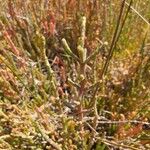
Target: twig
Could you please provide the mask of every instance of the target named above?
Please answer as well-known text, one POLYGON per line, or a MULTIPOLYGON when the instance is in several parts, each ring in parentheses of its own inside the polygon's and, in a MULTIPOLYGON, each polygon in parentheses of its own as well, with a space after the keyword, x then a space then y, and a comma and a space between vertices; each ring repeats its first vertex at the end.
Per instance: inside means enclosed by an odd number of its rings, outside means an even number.
MULTIPOLYGON (((108 145, 117 147, 125 149, 123 148, 127 148, 133 150, 138 150, 138 149, 130 146, 117 143, 116 142, 105 139, 104 138, 96 137, 96 139, 97 139, 108 145)), ((98 136, 99 134, 90 124, 86 122, 86 123, 92 131, 96 133, 98 136)))
POLYGON ((146 122, 139 121, 135 120, 125 120, 123 121, 98 121, 98 123, 103 124, 120 124, 124 123, 122 124, 126 123, 130 123, 141 124, 150 125, 150 123, 146 122))
POLYGON ((118 142, 111 141, 106 139, 98 138, 96 139, 98 139, 104 143, 111 146, 116 147, 118 147, 124 150, 126 148, 132 150, 140 150, 137 148, 126 145, 117 143, 118 142))

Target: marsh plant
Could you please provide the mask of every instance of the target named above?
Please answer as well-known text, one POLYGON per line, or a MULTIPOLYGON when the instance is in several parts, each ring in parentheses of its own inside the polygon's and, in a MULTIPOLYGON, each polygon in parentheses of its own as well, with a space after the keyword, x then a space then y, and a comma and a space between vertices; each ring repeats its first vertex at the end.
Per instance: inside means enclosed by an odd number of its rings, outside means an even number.
POLYGON ((150 149, 149 143, 150 139, 149 133, 150 129, 150 61, 150 32, 149 34, 150 5, 149 0, 140 1, 128 0, 113 0, 109 1, 95 0, 91 1, 87 0, 21 0, 1 0, 0 15, 0 149, 15 150, 42 150, 46 149, 53 150, 119 150, 123 149, 140 150, 145 150, 150 149))

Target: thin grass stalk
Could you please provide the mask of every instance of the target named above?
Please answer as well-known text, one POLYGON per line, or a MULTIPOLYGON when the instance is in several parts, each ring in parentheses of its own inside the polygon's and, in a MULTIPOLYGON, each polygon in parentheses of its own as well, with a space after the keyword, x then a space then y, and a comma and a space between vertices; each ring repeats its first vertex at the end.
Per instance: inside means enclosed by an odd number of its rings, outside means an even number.
MULTIPOLYGON (((132 5, 131 7, 132 11, 136 13, 149 27, 150 25, 149 21, 142 16, 132 5)), ((124 3, 129 7, 131 5, 127 2, 124 3)))
POLYGON ((125 2, 125 0, 123 0, 123 3, 122 1, 119 15, 116 27, 113 37, 109 51, 106 61, 102 70, 101 77, 102 79, 103 75, 107 74, 106 73, 109 65, 109 63, 113 54, 114 48, 115 45, 117 41, 116 42, 118 31, 119 31, 119 27, 121 23, 121 20, 123 13, 125 2))
MULTIPOLYGON (((114 50, 114 45, 115 45, 117 41, 116 40, 119 28, 121 21, 121 20, 123 13, 125 2, 125 0, 121 3, 121 5, 120 12, 117 23, 115 31, 113 37, 109 51, 109 53, 107 57, 106 61, 103 68, 102 67, 102 72, 100 76, 101 79, 103 79, 103 75, 105 75, 110 61, 114 50)), ((95 99, 95 97, 99 88, 100 81, 99 83, 98 81, 95 85, 95 89, 93 93, 92 99, 95 99)), ((93 107, 93 104, 92 105, 93 107)))
MULTIPOLYGON (((117 36, 116 37, 115 43, 113 49, 117 48, 116 47, 116 45, 122 32, 124 26, 129 13, 131 8, 131 6, 133 2, 133 0, 130 1, 130 2, 127 10, 124 18, 122 22, 122 24, 119 31, 118 32, 117 36)), ((113 54, 112 52, 111 56, 111 58, 113 54)))
MULTIPOLYGON (((144 39, 142 41, 141 47, 139 51, 139 52, 141 56, 141 61, 144 60, 144 49, 146 41, 148 34, 148 29, 145 34, 144 39)), ((142 62, 141 65, 139 67, 138 82, 137 85, 140 85, 142 78, 142 71, 143 73, 142 62)))

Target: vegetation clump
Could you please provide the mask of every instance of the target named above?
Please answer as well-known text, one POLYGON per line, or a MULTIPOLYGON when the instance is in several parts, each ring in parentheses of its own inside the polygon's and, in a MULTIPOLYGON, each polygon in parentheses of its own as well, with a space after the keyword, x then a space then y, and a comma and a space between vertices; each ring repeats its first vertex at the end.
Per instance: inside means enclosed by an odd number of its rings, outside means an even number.
POLYGON ((150 34, 149 30, 150 24, 148 21, 150 18, 150 5, 149 0, 142 1, 124 0, 103 1, 75 0, 28 0, 24 1, 16 0, 4 0, 0 9, 0 113, 0 149, 15 150, 42 150, 46 149, 67 150, 119 150, 123 149, 140 150, 145 150, 150 149, 150 137, 149 133, 150 129, 150 52, 150 34))

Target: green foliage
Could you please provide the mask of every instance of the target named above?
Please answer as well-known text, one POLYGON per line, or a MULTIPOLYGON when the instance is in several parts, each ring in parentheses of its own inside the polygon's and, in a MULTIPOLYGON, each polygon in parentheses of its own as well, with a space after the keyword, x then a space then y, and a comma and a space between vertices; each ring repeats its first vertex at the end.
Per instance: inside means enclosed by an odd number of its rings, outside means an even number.
POLYGON ((149 44, 150 40, 149 23, 149 11, 150 5, 149 0, 141 1, 129 1, 121 0, 106 1, 70 0, 64 0, 61 4, 60 0, 30 0, 26 1, 14 0, 4 0, 2 5, 0 15, 0 149, 21 150, 27 149, 36 150, 50 149, 65 150, 94 150, 121 149, 146 150, 150 148, 149 141, 150 117, 150 61, 149 44))

